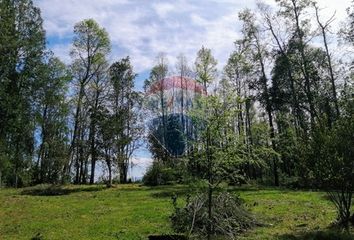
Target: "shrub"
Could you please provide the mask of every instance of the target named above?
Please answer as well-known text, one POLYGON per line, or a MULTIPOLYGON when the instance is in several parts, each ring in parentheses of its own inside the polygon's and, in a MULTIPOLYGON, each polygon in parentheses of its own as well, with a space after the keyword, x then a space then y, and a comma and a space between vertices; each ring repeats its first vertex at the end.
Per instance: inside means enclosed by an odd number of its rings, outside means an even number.
POLYGON ((309 145, 311 151, 308 158, 308 167, 313 175, 314 182, 322 189, 326 191, 330 199, 337 209, 338 216, 336 221, 338 225, 347 229, 349 228, 350 223, 353 223, 352 212, 351 210, 354 185, 354 120, 354 112, 352 115, 346 116, 345 115, 334 124, 331 129, 320 126, 314 131, 311 141, 309 145))
MULTIPOLYGON (((243 206, 243 201, 238 196, 234 196, 228 193, 220 193, 214 197, 212 208, 213 209, 212 220, 212 235, 222 235, 227 236, 232 239, 235 239, 237 235, 259 224, 257 223, 255 218, 243 206)), ((177 207, 177 197, 173 198, 174 212, 171 217, 172 226, 175 231, 181 233, 185 233, 189 236, 195 236, 204 239, 207 234, 207 229, 209 224, 208 213, 208 203, 206 194, 199 194, 191 198, 188 195, 184 207, 177 207)))
POLYGON ((156 162, 154 162, 150 167, 145 174, 143 178, 143 181, 144 185, 153 186, 170 184, 177 181, 179 179, 179 175, 177 170, 170 168, 172 167, 167 167, 160 163, 156 162))

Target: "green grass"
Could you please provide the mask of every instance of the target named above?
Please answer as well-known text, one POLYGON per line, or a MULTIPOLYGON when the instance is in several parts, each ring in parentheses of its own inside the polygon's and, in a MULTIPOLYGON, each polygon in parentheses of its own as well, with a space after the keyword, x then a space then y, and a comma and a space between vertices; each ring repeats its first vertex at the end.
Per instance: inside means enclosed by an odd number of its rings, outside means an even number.
POLYGON ((340 239, 354 239, 354 236, 348 236, 329 229, 330 225, 336 217, 336 211, 331 202, 326 199, 326 194, 319 192, 299 191, 271 190, 246 191, 242 192, 241 196, 246 202, 250 210, 257 215, 266 226, 257 228, 246 234, 242 239, 260 239, 258 240, 272 239, 331 239, 335 240, 340 239), (335 234, 335 238, 331 237, 335 234))
MULTIPOLYGON (((142 239, 146 240, 149 234, 167 234, 172 232, 169 220, 169 216, 172 210, 171 197, 174 193, 184 194, 188 189, 183 186, 171 186, 151 188, 134 185, 120 185, 114 188, 107 189, 102 186, 68 186, 64 188, 53 188, 49 190, 40 187, 28 189, 0 189, 0 240, 14 239, 19 240, 24 239, 28 240, 39 234, 44 239, 52 240, 59 239, 105 239, 134 240, 142 239)), ((289 191, 273 189, 235 189, 245 201, 247 207, 267 226, 255 228, 240 238, 243 239, 339 239, 338 234, 327 229, 336 216, 335 210, 323 193, 298 191, 289 191)), ((354 239, 350 237, 341 239, 354 239)))

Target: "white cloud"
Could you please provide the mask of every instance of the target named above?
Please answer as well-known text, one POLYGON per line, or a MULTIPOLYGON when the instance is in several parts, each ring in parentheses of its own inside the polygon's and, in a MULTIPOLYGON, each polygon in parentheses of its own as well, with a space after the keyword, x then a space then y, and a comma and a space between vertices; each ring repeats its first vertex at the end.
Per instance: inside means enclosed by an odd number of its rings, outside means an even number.
MULTIPOLYGON (((35 0, 42 11, 45 22, 44 26, 50 39, 55 38, 59 40, 49 46, 64 60, 69 62, 69 57, 65 56, 68 51, 68 45, 72 37, 72 30, 75 23, 85 18, 93 18, 100 24, 106 28, 110 35, 113 47, 112 61, 130 54, 135 70, 140 71, 148 70, 153 65, 156 55, 160 52, 165 52, 173 63, 176 56, 183 51, 192 62, 198 49, 203 45, 212 48, 218 57, 226 59, 236 35, 236 30, 232 23, 237 21, 234 13, 238 10, 230 11, 226 4, 224 10, 219 3, 220 13, 212 13, 206 20, 200 15, 208 13, 208 9, 198 2, 184 1, 185 0, 163 2, 157 1, 144 2, 138 1, 117 1, 109 0, 99 1, 49 0, 35 0), (197 19, 204 22, 198 23, 197 19), (61 40, 67 42, 62 44, 61 40)), ((208 4, 212 6, 212 1, 208 4)))
MULTIPOLYGON (((84 19, 93 18, 109 32, 112 43, 112 53, 110 59, 114 61, 129 55, 136 71, 139 73, 150 70, 155 61, 155 56, 160 52, 165 52, 169 58, 169 62, 173 66, 179 53, 184 53, 192 64, 197 52, 202 45, 210 48, 220 64, 218 66, 220 70, 226 62, 229 55, 234 49, 233 43, 238 37, 241 22, 237 20, 237 13, 245 7, 254 9, 258 0, 243 1, 227 0, 206 0, 202 2, 195 0, 168 0, 164 1, 154 0, 147 1, 131 0, 102 0, 98 1, 86 0, 35 0, 36 4, 41 8, 44 19, 44 26, 47 32, 51 49, 63 60, 68 63, 70 62, 69 52, 74 24, 84 19)), ((333 24, 332 29, 334 33, 346 15, 345 9, 350 5, 351 0, 319 0, 319 5, 321 9, 321 19, 328 20, 336 10, 336 20, 333 24)), ((272 6, 276 5, 274 0, 264 0, 263 2, 272 6)))
MULTIPOLYGON (((70 42, 72 38, 72 30, 75 23, 87 18, 93 18, 109 32, 113 46, 111 60, 116 60, 127 55, 130 56, 137 72, 148 71, 154 63, 156 55, 160 52, 166 52, 172 66, 177 55, 183 52, 192 63, 201 45, 211 48, 219 63, 219 69, 224 64, 233 48, 233 43, 238 36, 240 26, 237 17, 237 12, 246 7, 253 9, 257 0, 248 1, 222 0, 207 0, 203 1, 191 0, 162 1, 154 0, 149 1, 129 0, 102 0, 98 1, 86 0, 35 0, 36 4, 42 9, 42 14, 45 20, 44 25, 48 35, 49 39, 56 39, 50 45, 54 52, 69 63, 68 51, 70 42)), ((323 10, 323 19, 327 19, 336 9, 337 15, 336 27, 340 21, 344 19, 346 7, 350 5, 350 0, 321 0, 319 4, 323 10)), ((265 2, 274 5, 274 0, 265 0, 265 2)))
POLYGON ((159 17, 164 18, 171 12, 175 9, 174 5, 170 3, 164 2, 153 3, 153 8, 154 8, 159 17))
MULTIPOLYGON (((219 62, 219 69, 224 64, 233 47, 233 43, 238 36, 239 24, 236 14, 245 7, 254 8, 256 0, 242 2, 231 0, 218 1, 214 0, 204 1, 188 1, 184 0, 170 1, 155 1, 102 0, 98 1, 86 0, 79 1, 75 0, 35 0, 36 4, 41 8, 44 19, 44 25, 50 39, 57 39, 50 46, 56 54, 69 63, 70 59, 67 55, 72 35, 72 30, 75 23, 87 18, 93 18, 100 24, 107 29, 112 41, 113 49, 111 59, 115 60, 130 55, 136 71, 140 72, 149 70, 153 64, 156 56, 159 52, 165 52, 173 65, 176 56, 183 52, 193 63, 197 51, 202 45, 211 48, 219 62)), ((345 8, 349 6, 350 0, 339 0, 335 1, 327 0, 321 0, 320 5, 323 9, 324 19, 336 10, 338 22, 345 17, 345 8)), ((275 5, 273 0, 265 0, 267 4, 275 5)))
POLYGON ((148 165, 152 163, 152 159, 149 157, 145 157, 139 156, 137 157, 133 157, 133 159, 131 160, 133 167, 134 165, 137 166, 143 166, 148 165))

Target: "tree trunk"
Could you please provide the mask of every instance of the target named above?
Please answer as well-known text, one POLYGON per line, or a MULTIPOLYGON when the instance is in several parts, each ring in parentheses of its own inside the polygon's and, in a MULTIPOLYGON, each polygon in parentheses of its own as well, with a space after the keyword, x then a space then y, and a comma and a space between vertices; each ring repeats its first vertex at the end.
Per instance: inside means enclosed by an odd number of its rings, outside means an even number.
POLYGON ((107 186, 110 187, 112 186, 112 168, 110 159, 106 159, 106 161, 108 169, 108 179, 107 186))
POLYGON ((299 104, 297 93, 295 87, 295 82, 293 76, 292 70, 290 66, 291 66, 291 62, 285 51, 282 46, 279 39, 274 30, 269 16, 266 16, 266 21, 270 31, 278 46, 279 50, 281 54, 285 59, 288 66, 287 70, 287 74, 290 81, 290 85, 292 98, 292 104, 294 119, 294 123, 297 135, 299 135, 299 131, 298 126, 304 131, 305 131, 305 127, 302 120, 300 107, 299 104))
POLYGON ((303 76, 305 80, 305 93, 308 101, 309 107, 310 118, 311 128, 314 128, 316 112, 315 107, 313 102, 313 98, 311 90, 311 84, 309 70, 309 65, 307 57, 306 59, 305 49, 305 45, 303 37, 303 32, 300 27, 300 20, 299 18, 300 16, 298 11, 299 7, 296 3, 296 0, 290 0, 292 1, 295 20, 296 26, 296 32, 298 36, 299 44, 300 42, 299 47, 301 58, 301 69, 303 76))
POLYGON ((84 84, 80 84, 80 89, 79 94, 78 101, 74 118, 74 128, 72 140, 70 147, 69 154, 69 165, 64 167, 64 174, 68 175, 70 171, 71 165, 75 155, 74 152, 76 152, 76 162, 75 167, 76 165, 76 172, 75 183, 79 183, 79 175, 78 164, 79 166, 78 159, 78 150, 77 152, 78 143, 77 139, 80 135, 79 131, 80 127, 80 119, 81 109, 82 99, 84 96, 84 84))
POLYGON ((207 129, 207 133, 206 150, 208 165, 208 220, 209 220, 207 232, 207 236, 208 240, 212 239, 211 238, 212 230, 213 226, 212 219, 212 212, 213 192, 213 165, 212 158, 210 150, 211 139, 210 136, 210 130, 208 125, 207 129))
MULTIPOLYGON (((267 76, 266 78, 265 68, 263 60, 263 57, 257 37, 255 36, 257 43, 258 54, 259 56, 259 60, 261 67, 262 74, 261 79, 261 83, 263 88, 266 106, 266 111, 268 116, 268 120, 270 131, 270 137, 272 148, 275 152, 276 148, 275 139, 275 133, 273 121, 272 110, 272 106, 271 101, 269 97, 267 82, 267 76)), ((275 156, 274 158, 273 156, 273 164, 274 184, 275 186, 279 186, 278 164, 278 161, 275 156)))
POLYGON ((94 184, 95 174, 96 156, 95 139, 95 123, 91 122, 90 138, 91 158, 91 163, 90 184, 94 184))
POLYGON ((96 157, 97 159, 96 152, 95 140, 96 136, 96 117, 98 109, 99 101, 99 97, 100 93, 99 90, 96 90, 95 96, 95 100, 93 109, 93 113, 91 115, 90 137, 91 143, 91 169, 90 180, 90 184, 92 184, 94 183, 95 173, 96 157))
POLYGON ((335 107, 336 115, 337 119, 340 115, 339 106, 338 104, 337 93, 336 89, 334 73, 333 68, 332 61, 328 46, 327 38, 326 29, 330 23, 334 16, 333 14, 332 18, 324 25, 322 24, 319 18, 318 9, 317 5, 316 7, 315 5, 315 9, 317 21, 321 29, 323 40, 323 41, 325 47, 326 55, 328 63, 328 68, 330 76, 331 86, 332 96, 335 107))
POLYGON ((94 184, 95 178, 95 169, 96 161, 92 159, 91 160, 91 171, 90 180, 90 184, 94 184))

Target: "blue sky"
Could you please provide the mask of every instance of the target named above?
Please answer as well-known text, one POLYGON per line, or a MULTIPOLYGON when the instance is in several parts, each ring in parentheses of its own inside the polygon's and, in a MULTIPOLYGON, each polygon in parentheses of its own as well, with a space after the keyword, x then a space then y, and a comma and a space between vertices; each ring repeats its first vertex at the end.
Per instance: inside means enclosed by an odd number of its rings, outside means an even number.
MULTIPOLYGON (((144 79, 148 77, 149 71, 154 64, 157 54, 163 52, 167 55, 169 63, 173 67, 176 57, 181 53, 185 54, 190 63, 193 63, 198 50, 203 45, 212 49, 213 54, 219 61, 218 69, 222 68, 233 49, 233 42, 239 37, 240 24, 237 18, 238 12, 245 8, 254 8, 257 0, 133 0, 34 0, 35 4, 41 8, 44 21, 44 26, 47 33, 48 47, 66 63, 70 63, 69 51, 73 35, 73 28, 74 24, 84 19, 93 18, 109 32, 112 45, 112 52, 109 58, 112 62, 129 55, 133 64, 135 72, 139 73, 136 84, 137 89, 141 89, 144 79)), ((336 19, 335 26, 338 26, 339 22, 345 18, 345 10, 350 4, 351 0, 319 0, 319 5, 323 9, 324 19, 330 17, 336 10, 336 19)), ((136 162, 144 163, 149 162, 149 155, 145 152, 136 158, 136 162)), ((271 0, 265 0, 265 2, 273 6, 275 1, 271 0)), ((140 170, 136 174, 141 175, 144 170, 140 170)))

